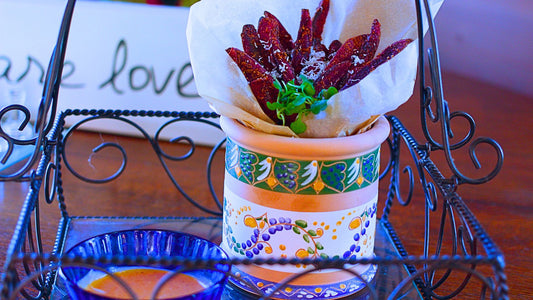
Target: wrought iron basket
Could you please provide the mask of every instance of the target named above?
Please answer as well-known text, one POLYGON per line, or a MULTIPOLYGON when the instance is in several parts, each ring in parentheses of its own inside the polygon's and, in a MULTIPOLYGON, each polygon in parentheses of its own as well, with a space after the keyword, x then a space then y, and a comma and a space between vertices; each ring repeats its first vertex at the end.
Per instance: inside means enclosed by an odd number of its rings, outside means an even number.
MULTIPOLYGON (((377 228, 375 257, 362 259, 235 259, 222 261, 186 259, 173 257, 116 256, 82 257, 63 255, 66 249, 82 239, 102 232, 132 228, 158 228, 188 231, 214 241, 220 241, 222 205, 217 196, 215 162, 224 152, 225 138, 209 149, 204 156, 208 193, 213 199, 211 203, 190 196, 185 185, 181 184, 180 169, 172 166, 174 162, 186 163, 196 159, 193 154, 199 146, 185 131, 175 139, 177 146, 160 138, 160 133, 168 127, 190 122, 220 132, 216 113, 198 112, 70 109, 57 113, 58 94, 67 41, 75 0, 68 0, 57 42, 47 71, 42 99, 35 122, 36 136, 28 140, 15 139, 0 130, 0 135, 10 146, 1 161, 5 163, 13 153, 14 147, 29 147, 34 150, 24 164, 0 177, 2 181, 29 182, 29 191, 22 207, 17 225, 9 246, 1 283, 0 299, 60 299, 68 297, 63 285, 56 275, 59 268, 67 266, 89 266, 101 263, 136 263, 146 265, 182 265, 188 268, 213 268, 215 264, 296 264, 311 265, 318 269, 342 269, 354 264, 374 264, 378 269, 376 278, 367 284, 361 299, 448 299, 453 298, 508 299, 503 255, 456 191, 463 184, 483 184, 496 176, 503 164, 503 152, 498 143, 489 138, 474 138, 475 122, 468 113, 457 111, 452 112, 444 99, 435 29, 427 1, 415 0, 419 20, 426 19, 428 26, 429 47, 424 44, 423 22, 419 22, 419 45, 420 119, 424 140, 418 140, 406 129, 397 117, 388 116, 392 131, 382 155, 388 154, 388 160, 380 177, 382 187, 389 180, 377 228), (68 212, 68 187, 62 183, 65 175, 76 177, 80 183, 92 185, 115 182, 127 173, 127 151, 121 143, 103 142, 92 150, 93 155, 115 149, 122 160, 115 173, 100 179, 90 178, 77 170, 66 149, 74 134, 86 124, 103 120, 124 123, 135 128, 147 143, 181 197, 177 206, 195 206, 198 216, 169 217, 73 216, 68 212), (477 178, 466 177, 455 165, 453 154, 466 146, 475 165, 480 166, 475 149, 482 143, 495 150, 496 165, 488 174, 477 178), (418 224, 425 243, 415 250, 402 242, 408 233, 401 233, 395 224, 402 209, 415 209, 419 214, 418 224), (56 202, 58 206, 57 235, 52 241, 41 235, 42 222, 40 211, 56 202), (160 118, 164 122, 154 135, 147 132, 136 122, 141 118, 160 118), (465 119, 469 127, 464 137, 455 142, 451 128, 451 120, 465 119), (163 149, 174 146, 187 149, 185 155, 173 155, 163 149), (429 155, 443 155, 444 163, 438 167, 429 155), (68 118, 76 118, 70 127, 64 127, 68 118), (417 207, 411 200, 416 197, 423 199, 417 207), (400 155, 400 149, 409 151, 410 156, 400 155), (437 128, 437 138, 431 132, 430 128, 437 128), (442 175, 443 168, 450 176, 442 175)), ((228 285, 222 299, 255 299, 228 285)), ((27 117, 21 128, 26 126, 30 118, 28 109, 18 104, 0 110, 0 117, 12 110, 22 111, 27 117)), ((271 299, 294 278, 289 278, 258 298, 271 299)))

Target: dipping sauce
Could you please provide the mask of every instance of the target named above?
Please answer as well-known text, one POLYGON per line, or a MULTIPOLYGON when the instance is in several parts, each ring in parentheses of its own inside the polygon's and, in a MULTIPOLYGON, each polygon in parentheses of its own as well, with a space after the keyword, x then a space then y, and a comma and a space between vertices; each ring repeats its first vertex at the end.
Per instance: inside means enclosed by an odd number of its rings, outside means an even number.
MULTIPOLYGON (((125 281, 132 289, 136 294, 139 299, 151 299, 152 292, 161 278, 171 272, 167 270, 154 268, 137 268, 130 268, 113 272, 113 274, 125 281)), ((194 277, 187 274, 180 273, 174 276, 166 282, 158 293, 156 299, 163 299, 176 298, 196 293, 206 288, 194 277)), ((107 297, 119 299, 132 299, 131 295, 113 278, 106 274, 104 276, 91 281, 83 288, 87 291, 107 297)))

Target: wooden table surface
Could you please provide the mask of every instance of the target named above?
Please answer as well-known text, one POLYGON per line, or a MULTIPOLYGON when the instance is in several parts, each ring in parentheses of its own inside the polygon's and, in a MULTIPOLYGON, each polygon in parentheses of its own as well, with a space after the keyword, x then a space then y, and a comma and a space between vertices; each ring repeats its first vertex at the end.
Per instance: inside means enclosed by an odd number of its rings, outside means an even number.
MULTIPOLYGON (((477 122, 476 137, 485 136, 494 138, 503 148, 505 155, 503 168, 497 177, 486 184, 474 186, 462 185, 457 190, 488 233, 505 255, 506 271, 511 299, 533 299, 533 240, 531 232, 533 228, 533 203, 532 199, 533 161, 531 154, 533 136, 532 125, 533 98, 524 96, 489 85, 452 74, 444 74, 444 92, 452 111, 463 110, 472 115, 477 122)), ((117 152, 111 151, 97 157, 91 157, 90 150, 104 140, 119 143, 128 149, 127 172, 118 181, 111 184, 92 185, 80 182, 65 170, 63 176, 68 211, 72 215, 143 215, 166 216, 205 215, 197 210, 177 204, 184 199, 173 187, 149 145, 144 140, 128 137, 116 137, 103 134, 81 132, 73 136, 67 148, 69 161, 91 176, 106 176, 119 165, 117 152)), ((5 262, 5 256, 29 183, 9 183, 0 183, 0 263, 5 262)), ((418 191, 409 207, 393 207, 391 218, 408 248, 416 255, 420 255, 423 242, 423 205, 418 191)), ((188 193, 198 199, 209 199, 209 192, 203 183, 205 168, 203 162, 177 163, 171 168, 182 184, 188 187, 188 193)), ((43 238, 45 241, 45 251, 50 248, 55 236, 58 217, 57 201, 50 205, 41 204, 43 238)), ((394 113, 417 138, 421 138, 417 95, 394 113)), ((461 170, 473 170, 473 166, 463 153, 457 153, 456 163, 461 170)), ((214 170, 215 178, 222 179, 224 159, 216 158, 214 170)), ((480 149, 479 154, 488 161, 482 166, 489 169, 494 162, 494 157, 480 149)), ((434 159, 439 163, 444 174, 449 174, 442 158, 436 155, 434 159)), ((207 149, 198 148, 195 155, 205 158, 208 153, 207 149)), ((215 189, 220 195, 222 188, 222 180, 216 180, 215 189)), ((383 197, 387 187, 386 181, 380 188, 383 197)), ((469 297, 467 293, 457 298, 464 299, 469 297)), ((457 133, 461 132, 459 123, 457 133)), ((408 159, 404 157, 404 162, 408 163, 408 159)))

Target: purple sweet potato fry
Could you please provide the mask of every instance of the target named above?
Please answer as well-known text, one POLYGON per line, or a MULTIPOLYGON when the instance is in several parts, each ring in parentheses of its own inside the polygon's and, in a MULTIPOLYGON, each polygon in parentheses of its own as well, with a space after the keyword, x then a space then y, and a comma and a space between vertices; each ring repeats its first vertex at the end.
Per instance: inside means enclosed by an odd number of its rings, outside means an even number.
POLYGON ((278 34, 281 45, 286 52, 289 53, 294 49, 294 43, 292 37, 281 23, 278 18, 274 16, 274 15, 267 11, 264 12, 264 13, 266 17, 272 19, 276 24, 278 28, 278 34))
POLYGON ((270 77, 267 71, 254 59, 249 55, 243 51, 236 48, 231 47, 225 50, 232 59, 238 66, 244 75, 246 79, 249 83, 257 79, 265 77, 270 77))
POLYGON ((349 75, 345 84, 341 90, 346 89, 358 83, 370 73, 382 64, 388 61, 403 50, 413 40, 409 39, 403 39, 395 42, 385 49, 372 60, 356 67, 356 68, 353 72, 349 71, 349 75))
POLYGON ((242 42, 244 51, 253 58, 260 64, 268 71, 271 71, 273 68, 272 64, 268 60, 268 55, 260 41, 258 33, 255 27, 250 24, 245 24, 243 28, 241 35, 242 42))
POLYGON ((312 40, 312 26, 310 14, 307 9, 302 9, 301 16, 300 25, 296 42, 295 43, 295 47, 292 54, 292 65, 296 74, 299 74, 303 67, 303 61, 308 60, 311 52, 312 40))
POLYGON ((345 60, 333 66, 326 70, 318 77, 314 83, 315 91, 315 95, 318 95, 323 89, 327 89, 330 87, 334 87, 340 89, 344 84, 348 68, 351 64, 351 61, 345 60))
POLYGON ((319 5, 312 20, 313 43, 313 45, 319 45, 322 41, 322 34, 329 10, 330 2, 329 0, 322 0, 319 5))
POLYGON ((284 51, 279 38, 279 28, 275 19, 267 17, 261 17, 258 28, 258 33, 262 44, 269 54, 269 61, 271 61, 279 74, 280 79, 287 82, 295 78, 295 73, 290 61, 289 55, 284 51))
POLYGON ((254 80, 255 81, 250 82, 250 87, 253 93, 257 100, 259 105, 265 114, 273 121, 279 125, 283 122, 277 118, 276 111, 270 110, 267 106, 267 102, 276 102, 279 91, 274 85, 272 77, 268 76, 254 80))

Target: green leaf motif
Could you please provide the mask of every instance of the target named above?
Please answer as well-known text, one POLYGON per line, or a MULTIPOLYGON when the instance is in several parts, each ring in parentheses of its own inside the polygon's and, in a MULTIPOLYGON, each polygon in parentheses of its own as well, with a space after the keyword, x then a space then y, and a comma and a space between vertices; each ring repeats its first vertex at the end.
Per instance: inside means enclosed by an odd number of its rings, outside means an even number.
POLYGON ((304 220, 297 220, 296 219, 295 224, 298 226, 302 228, 307 228, 307 226, 308 226, 306 221, 304 220))
POLYGON ((308 230, 308 234, 313 237, 317 236, 317 234, 315 230, 308 230))
POLYGON ((297 228, 299 227, 292 227, 293 232, 297 233, 295 234, 300 234, 301 233, 299 229, 297 228))
POLYGON ((306 234, 304 234, 303 237, 304 241, 308 243, 310 243, 310 237, 306 234))
POLYGON ((328 259, 329 257, 327 254, 323 253, 322 254, 321 252, 320 257, 324 259, 328 259))
POLYGON ((319 242, 316 242, 316 246, 318 250, 323 250, 324 249, 323 245, 319 242))
POLYGON ((308 246, 307 251, 309 254, 313 254, 316 252, 310 247, 309 248, 308 246))

